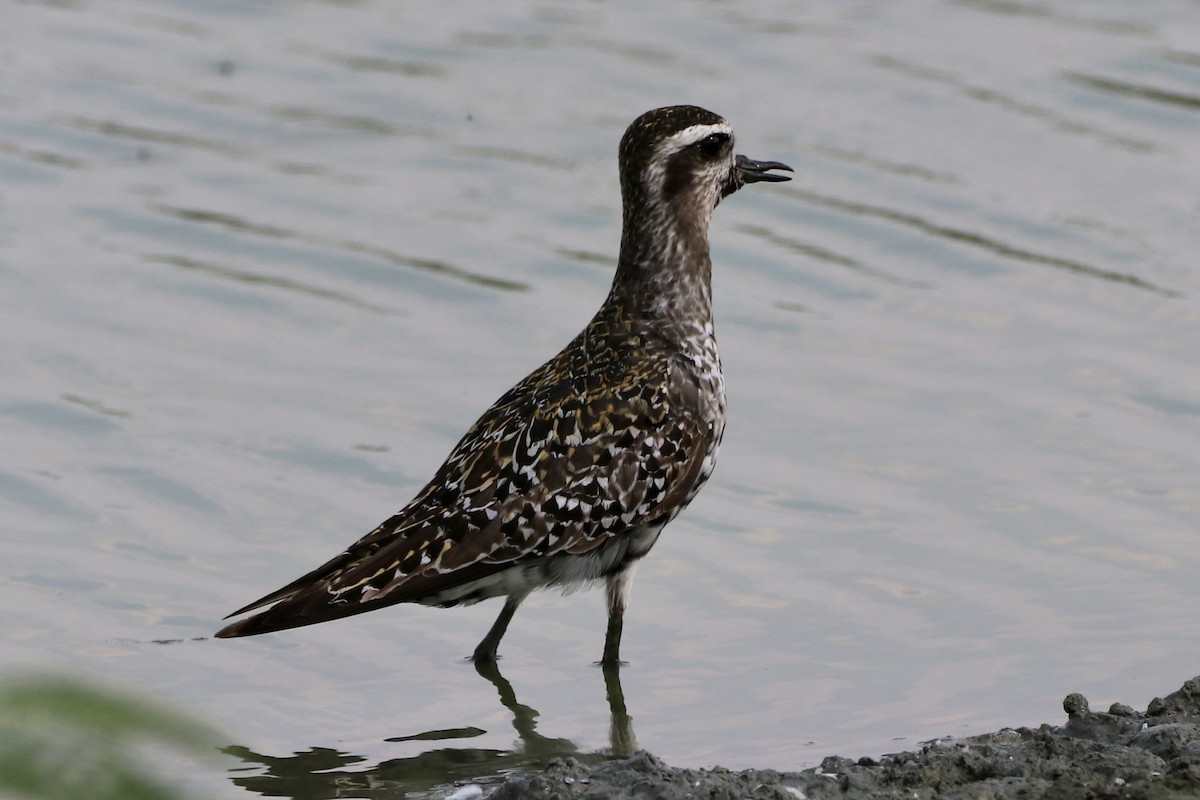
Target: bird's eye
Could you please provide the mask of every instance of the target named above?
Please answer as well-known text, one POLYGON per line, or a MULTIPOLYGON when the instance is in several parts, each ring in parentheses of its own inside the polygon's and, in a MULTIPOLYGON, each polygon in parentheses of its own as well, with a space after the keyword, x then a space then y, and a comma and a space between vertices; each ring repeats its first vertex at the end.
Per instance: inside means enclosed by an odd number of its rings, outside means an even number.
POLYGON ((720 154, 724 146, 731 138, 729 133, 719 132, 710 134, 696 143, 697 147, 708 156, 714 157, 720 154))

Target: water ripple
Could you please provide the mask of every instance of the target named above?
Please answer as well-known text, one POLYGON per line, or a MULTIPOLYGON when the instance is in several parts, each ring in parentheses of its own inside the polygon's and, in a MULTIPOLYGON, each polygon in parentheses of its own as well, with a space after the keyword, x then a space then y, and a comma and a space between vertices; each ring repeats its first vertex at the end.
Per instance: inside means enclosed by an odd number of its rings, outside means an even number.
POLYGON ((982 249, 999 256, 1028 263, 1039 264, 1144 290, 1170 297, 1183 296, 1179 292, 1156 285, 1135 275, 1103 269, 1070 259, 1041 253, 1010 245, 979 233, 934 223, 919 216, 890 209, 827 196, 797 188, 789 188, 786 193, 817 205, 844 211, 857 215, 887 220, 948 240, 982 249))
POLYGON ((1143 37, 1155 35, 1156 31, 1152 26, 1137 22, 1065 14, 1052 8, 1045 3, 1019 2, 1015 0, 949 0, 954 4, 974 9, 981 12, 1007 16, 1025 16, 1053 22, 1073 27, 1112 33, 1143 37))
POLYGON ((1118 96, 1129 96, 1195 111, 1200 111, 1200 95, 1167 90, 1115 79, 1068 71, 1064 73, 1069 80, 1087 87, 1118 96))
POLYGON ((1065 117, 1052 109, 1012 97, 998 90, 968 84, 949 72, 911 63, 897 57, 880 55, 872 59, 872 63, 881 68, 930 82, 952 87, 970 99, 989 104, 1020 115, 1048 122, 1057 130, 1072 134, 1088 136, 1128 151, 1144 153, 1157 151, 1157 146, 1151 142, 1104 130, 1089 124, 1065 117))
POLYGON ((333 301, 375 313, 390 315, 398 313, 394 310, 366 302, 345 293, 312 285, 289 279, 234 268, 177 255, 152 253, 144 256, 144 260, 153 263, 163 263, 183 269, 207 274, 246 284, 263 286, 293 292, 320 299, 333 301))
POLYGON ((439 260, 406 256, 376 245, 304 233, 291 229, 272 225, 251 223, 235 215, 200 209, 191 209, 155 203, 152 208, 162 214, 189 222, 216 225, 240 232, 276 239, 300 241, 319 246, 370 256, 398 266, 434 273, 461 280, 478 286, 505 291, 527 291, 529 287, 523 283, 472 272, 439 260))
POLYGON ((901 278, 863 264, 852 257, 840 254, 820 246, 780 235, 765 227, 748 224, 740 224, 735 229, 741 232, 751 235, 792 252, 825 262, 848 268, 853 271, 895 285, 906 286, 912 288, 930 288, 930 283, 901 278))

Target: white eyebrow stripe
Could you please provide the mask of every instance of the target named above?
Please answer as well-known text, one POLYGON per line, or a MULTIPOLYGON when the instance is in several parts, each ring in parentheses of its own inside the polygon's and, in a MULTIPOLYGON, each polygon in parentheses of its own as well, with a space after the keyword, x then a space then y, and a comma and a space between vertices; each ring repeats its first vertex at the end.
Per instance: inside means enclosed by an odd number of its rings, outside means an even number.
POLYGON ((725 122, 711 124, 700 124, 691 126, 680 131, 667 138, 664 142, 665 149, 678 150, 696 143, 708 136, 715 133, 723 133, 732 136, 732 128, 725 122))

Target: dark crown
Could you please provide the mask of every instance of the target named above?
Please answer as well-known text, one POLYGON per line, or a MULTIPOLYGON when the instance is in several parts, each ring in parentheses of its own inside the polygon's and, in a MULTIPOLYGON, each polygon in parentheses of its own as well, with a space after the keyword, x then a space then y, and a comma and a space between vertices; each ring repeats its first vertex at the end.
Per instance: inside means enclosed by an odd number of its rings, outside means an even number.
POLYGON ((623 190, 632 181, 638 181, 643 174, 659 143, 673 135, 695 125, 710 125, 725 124, 725 120, 717 114, 697 106, 682 105, 659 108, 646 112, 632 122, 621 139, 619 150, 619 165, 623 190))

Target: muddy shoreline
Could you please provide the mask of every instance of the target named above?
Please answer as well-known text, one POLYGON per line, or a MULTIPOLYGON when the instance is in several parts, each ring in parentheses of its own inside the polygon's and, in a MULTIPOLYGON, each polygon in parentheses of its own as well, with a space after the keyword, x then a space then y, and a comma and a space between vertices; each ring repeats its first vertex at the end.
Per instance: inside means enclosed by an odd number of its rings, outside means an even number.
POLYGON ((1200 675, 1169 695, 1152 700, 1143 712, 1117 702, 1104 711, 1092 711, 1082 694, 1073 693, 1064 698, 1065 723, 1007 729, 962 739, 948 738, 925 743, 920 750, 854 760, 838 756, 826 757, 819 767, 796 772, 765 770, 675 769, 643 750, 629 758, 588 765, 572 758, 554 760, 539 772, 511 775, 488 796, 493 800, 565 800, 569 798, 663 800, 686 798, 793 800, 800 798, 987 798, 991 800, 1099 798, 1180 798, 1200 796, 1200 675))

